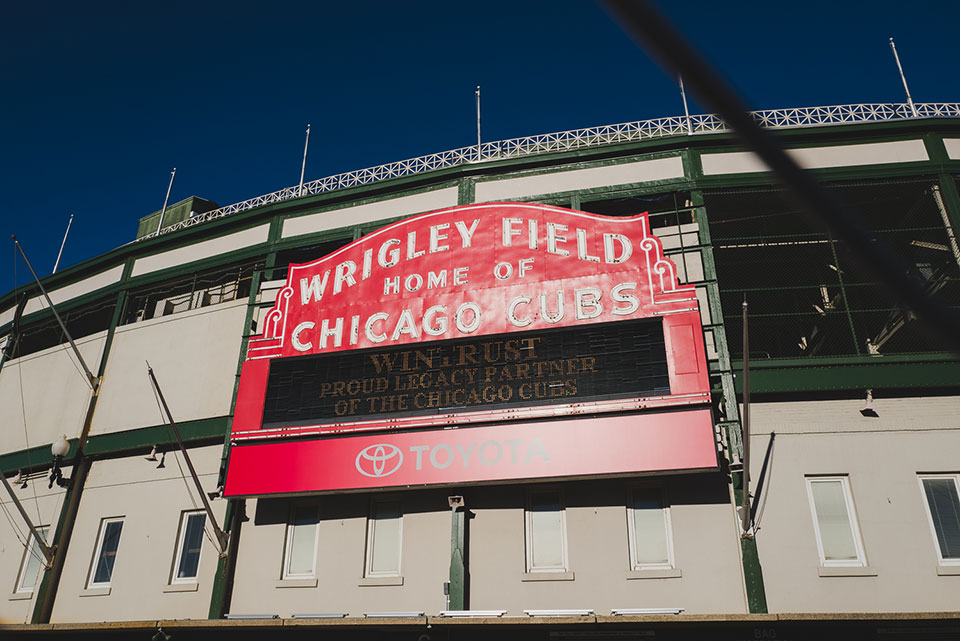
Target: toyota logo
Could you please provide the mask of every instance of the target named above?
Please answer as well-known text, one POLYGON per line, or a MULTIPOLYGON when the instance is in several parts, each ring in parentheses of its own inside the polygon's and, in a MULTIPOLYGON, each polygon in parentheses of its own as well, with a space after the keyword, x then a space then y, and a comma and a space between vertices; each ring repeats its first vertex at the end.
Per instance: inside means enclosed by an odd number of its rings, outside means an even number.
POLYGON ((357 470, 365 476, 375 478, 387 476, 397 471, 403 462, 403 454, 399 448, 390 444, 377 444, 366 447, 358 453, 355 463, 357 470))

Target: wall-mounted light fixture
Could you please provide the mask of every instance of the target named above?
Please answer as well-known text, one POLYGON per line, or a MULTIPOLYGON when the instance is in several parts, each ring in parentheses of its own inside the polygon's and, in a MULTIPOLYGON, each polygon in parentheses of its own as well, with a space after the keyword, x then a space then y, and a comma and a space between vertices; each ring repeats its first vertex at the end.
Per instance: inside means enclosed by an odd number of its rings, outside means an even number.
POLYGON ((875 409, 873 409, 873 398, 872 389, 866 390, 866 395, 864 407, 860 411, 861 415, 865 417, 877 418, 879 416, 875 409))
POLYGON ((157 454, 157 446, 153 445, 151 450, 149 454, 143 458, 146 460, 155 462, 158 461, 156 454, 157 454))
POLYGON ((62 474, 61 467, 64 457, 70 452, 70 444, 67 440, 65 435, 63 435, 51 445, 51 451, 53 458, 53 467, 50 474, 48 488, 51 488, 55 482, 59 487, 66 487, 69 483, 69 479, 64 479, 62 474))

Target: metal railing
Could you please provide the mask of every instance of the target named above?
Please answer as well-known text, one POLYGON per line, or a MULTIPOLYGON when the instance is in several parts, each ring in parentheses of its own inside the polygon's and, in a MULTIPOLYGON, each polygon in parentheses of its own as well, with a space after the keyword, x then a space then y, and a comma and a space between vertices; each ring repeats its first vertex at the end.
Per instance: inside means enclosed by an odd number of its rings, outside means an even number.
MULTIPOLYGON (((445 168, 487 161, 516 158, 673 136, 689 136, 686 116, 661 118, 536 135, 484 143, 338 174, 305 183, 302 188, 293 186, 206 212, 168 226, 157 232, 143 236, 139 240, 173 232, 254 208, 296 198, 302 195, 314 195, 445 168)), ((782 129, 914 119, 907 103, 872 103, 863 104, 775 109, 751 112, 752 117, 764 128, 782 129)), ((916 103, 917 118, 960 117, 960 103, 916 103)), ((690 129, 694 135, 729 131, 725 124, 716 114, 690 115, 690 129)))

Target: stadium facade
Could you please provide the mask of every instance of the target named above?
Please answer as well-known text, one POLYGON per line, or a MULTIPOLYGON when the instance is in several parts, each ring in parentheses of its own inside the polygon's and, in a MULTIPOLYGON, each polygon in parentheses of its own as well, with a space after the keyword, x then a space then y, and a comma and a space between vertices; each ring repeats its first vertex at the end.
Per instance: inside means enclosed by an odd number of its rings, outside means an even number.
MULTIPOLYGON (((8 524, 0 528, 0 632, 38 637, 114 633, 145 638, 286 634, 400 638, 480 638, 490 631, 516 638, 948 638, 960 622, 960 360, 839 242, 797 210, 766 168, 713 117, 695 115, 491 143, 328 178, 220 209, 205 199, 186 200, 158 234, 159 215, 144 218, 136 241, 42 279, 95 381, 90 381, 34 283, 0 297, 0 335, 5 336, 0 385, 4 429, 0 468, 51 551, 47 559, 10 496, 1 497, 8 524), (750 424, 749 525, 743 532, 742 376, 744 299, 749 303, 750 424), (166 402, 211 506, 207 512, 163 408, 166 402), (70 446, 53 478, 51 446, 63 434, 70 446)), ((906 105, 869 105, 772 111, 755 114, 827 190, 864 217, 876 238, 893 246, 946 305, 960 307, 960 106, 925 103, 914 118, 906 105)))

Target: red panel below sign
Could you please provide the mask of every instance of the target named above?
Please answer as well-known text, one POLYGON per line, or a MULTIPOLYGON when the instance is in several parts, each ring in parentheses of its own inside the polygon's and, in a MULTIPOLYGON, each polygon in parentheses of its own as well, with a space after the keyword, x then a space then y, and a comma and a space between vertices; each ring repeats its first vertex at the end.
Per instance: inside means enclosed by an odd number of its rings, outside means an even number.
POLYGON ((225 496, 246 496, 533 479, 717 468, 717 456, 710 410, 698 410, 570 420, 543 421, 451 429, 310 440, 232 446, 225 489, 225 496))

